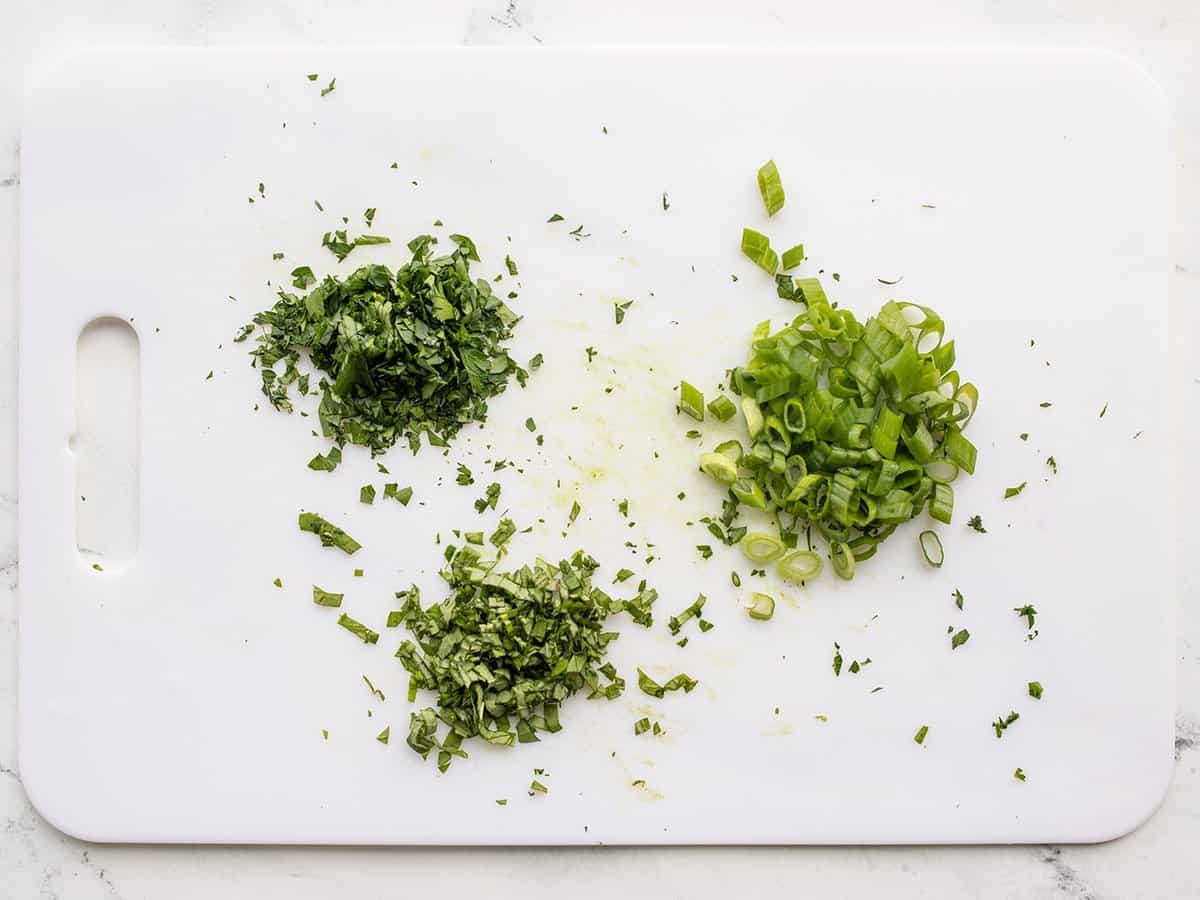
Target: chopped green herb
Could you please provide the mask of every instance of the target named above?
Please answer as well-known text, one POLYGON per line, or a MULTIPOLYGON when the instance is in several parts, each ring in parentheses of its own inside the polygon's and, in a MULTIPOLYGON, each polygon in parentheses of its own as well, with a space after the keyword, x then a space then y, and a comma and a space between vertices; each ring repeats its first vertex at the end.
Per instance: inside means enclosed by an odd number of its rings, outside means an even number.
POLYGON ((1004 495, 1004 499, 1008 499, 1019 495, 1023 491, 1027 484, 1027 482, 1023 482, 1015 487, 1009 487, 1005 489, 1004 495))
POLYGON ((342 530, 315 513, 299 513, 298 523, 300 530, 317 534, 323 546, 336 546, 344 552, 351 555, 361 548, 360 544, 342 530))
POLYGON ((531 782, 529 790, 529 796, 532 796, 536 793, 548 794, 548 788, 536 779, 531 782))
POLYGON ((959 610, 963 610, 964 600, 964 595, 957 589, 955 589, 952 595, 955 601, 955 605, 959 610))
POLYGON ((650 730, 651 724, 648 717, 643 717, 635 722, 633 730, 636 737, 650 730))
POLYGON ((326 455, 318 454, 311 459, 308 464, 308 468, 317 471, 334 471, 340 463, 342 458, 341 450, 335 446, 330 449, 326 455))
POLYGON ((605 619, 621 605, 590 584, 598 563, 581 551, 555 565, 543 560, 504 574, 468 546, 454 553, 441 575, 450 589, 446 599, 423 610, 416 587, 405 593, 401 616, 414 639, 403 642, 395 653, 409 674, 412 688, 436 691, 437 706, 412 713, 407 744, 424 758, 437 747, 440 767, 449 765, 453 756, 466 757, 459 744, 472 736, 502 746, 536 740, 538 732, 558 732, 560 703, 582 689, 588 696, 615 699, 625 688, 612 663, 603 661, 608 645, 619 636, 604 628, 605 619), (438 730, 444 725, 449 729, 440 741, 438 730))
POLYGON ((539 352, 530 359, 528 364, 530 369, 535 370, 541 367, 543 363, 543 354, 539 352))
POLYGON ((977 515, 968 518, 967 525, 978 533, 986 533, 987 529, 983 525, 981 516, 977 515))
POLYGON ((1025 783, 1026 779, 1026 775, 1021 767, 1017 767, 1013 772, 1014 778, 1025 783))
POLYGON ((369 689, 371 693, 375 696, 382 702, 386 701, 386 698, 383 692, 376 688, 367 676, 363 675, 362 677, 369 689))
POLYGON ((563 216, 557 213, 553 213, 547 220, 547 223, 552 223, 561 221, 565 220, 563 216))
POLYGON ((1108 403, 1106 402, 1103 407, 1099 414, 1099 418, 1103 418, 1106 412, 1108 407, 1108 403))
POLYGON ((274 578, 273 584, 278 588, 282 588, 283 584, 281 578, 274 578))
POLYGON ((505 264, 509 275, 514 277, 519 274, 517 265, 510 255, 506 255, 505 260, 505 264))
POLYGON ((622 583, 630 578, 635 574, 633 571, 626 568, 621 568, 616 574, 613 584, 622 583))
POLYGON ((496 509, 501 490, 501 485, 496 482, 489 484, 485 491, 485 496, 476 500, 474 504, 475 508, 478 513, 483 513, 485 509, 496 509))
POLYGON ((598 353, 593 346, 585 348, 585 352, 587 356, 587 361, 589 365, 598 353))
POLYGON ((383 729, 376 737, 376 740, 383 744, 388 744, 390 737, 390 726, 383 729))
POLYGON ((92 569, 98 572, 103 572, 104 570, 102 565, 98 563, 92 563, 92 569))
POLYGON ((365 643, 374 644, 378 642, 379 634, 344 613, 338 619, 339 625, 358 637, 365 643))
POLYGON ((1052 406, 1052 403, 1048 401, 1043 401, 1038 405, 1042 408, 1048 408, 1052 406))
POLYGON ((468 486, 474 484, 473 474, 470 468, 463 464, 458 464, 457 468, 456 483, 462 486, 468 486))
POLYGON ((376 489, 371 484, 360 487, 360 502, 370 505, 374 502, 376 495, 376 489))
POLYGON ((615 324, 621 324, 624 320, 626 313, 634 301, 630 300, 623 303, 619 302, 614 303, 615 324))
POLYGON ((508 801, 503 798, 501 799, 495 799, 495 803, 500 806, 506 806, 508 801))
POLYGON ((336 608, 341 606, 344 594, 328 592, 319 587, 314 585, 312 589, 313 602, 317 605, 336 608))
POLYGON ((336 82, 336 78, 332 78, 327 87, 321 89, 320 94, 323 97, 334 91, 336 82))
POLYGON ((998 718, 992 725, 997 738, 1001 738, 1008 727, 1020 718, 1018 712, 1012 711, 1005 717, 998 718))
MULTIPOLYGON (((290 412, 289 385, 296 380, 301 351, 306 351, 316 369, 324 374, 319 412, 323 435, 338 444, 351 443, 367 446, 377 455, 404 437, 415 454, 424 434, 431 444, 443 444, 466 424, 486 418, 488 400, 503 391, 509 378, 523 371, 502 347, 518 318, 484 282, 470 279, 468 254, 460 246, 446 256, 433 257, 435 238, 423 234, 409 243, 412 259, 395 271, 380 265, 363 266, 342 280, 328 276, 305 297, 281 291, 274 307, 255 315, 253 324, 262 326, 252 356, 261 373, 262 390, 275 408, 290 412)), ((307 287, 310 276, 297 269, 299 283, 307 287)), ((349 252, 349 243, 335 250, 349 252)))
POLYGON ((752 229, 744 228, 741 243, 741 249, 748 258, 770 275, 774 276, 779 262, 777 253, 770 247, 769 239, 764 235, 752 229))
POLYGON ((699 683, 686 674, 681 673, 674 676, 664 684, 660 685, 640 668, 640 667, 637 669, 638 675, 638 686, 644 693, 657 698, 663 698, 666 692, 682 689, 687 694, 699 683))
POLYGON ((1032 698, 1040 700, 1043 695, 1043 688, 1040 682, 1032 681, 1027 684, 1029 694, 1032 698))
POLYGON ((706 601, 705 595, 699 594, 696 600, 686 608, 675 616, 671 616, 668 622, 669 631, 673 635, 677 635, 685 623, 691 619, 699 617, 706 601))
POLYGON ((1031 605, 1026 605, 1013 610, 1018 617, 1025 618, 1029 629, 1033 629, 1037 613, 1036 609, 1031 605))
POLYGON ((308 81, 316 81, 320 75, 316 73, 306 75, 308 81))
POLYGON ((1028 432, 1022 432, 1019 436, 1019 438, 1023 441, 1027 441, 1029 436, 1028 432))
POLYGON ((712 557, 713 553, 712 546, 703 544, 701 545, 696 545, 696 549, 702 558, 707 560, 712 557))
POLYGON ((280 252, 274 252, 272 255, 272 261, 278 261, 284 259, 284 253, 280 252))
POLYGON ((1058 474, 1058 468, 1057 463, 1055 457, 1052 455, 1047 457, 1046 463, 1051 469, 1054 474, 1058 474))
POLYGON ((617 506, 620 513, 623 517, 628 517, 629 503, 628 498, 625 498, 618 502, 617 506))
POLYGON ((581 507, 578 501, 574 501, 571 508, 568 519, 568 524, 573 524, 576 520, 581 511, 581 507))
POLYGON ((354 577, 361 577, 365 574, 365 570, 361 568, 356 568, 353 572, 354 577))
POLYGON ((966 643, 970 637, 969 631, 966 629, 961 629, 952 636, 951 643, 952 649, 956 649, 966 643))
POLYGON ((840 652, 840 646, 836 641, 834 644, 835 652, 833 658, 832 666, 836 677, 840 677, 843 663, 843 658, 840 652))
POLYGON ((410 485, 403 488, 399 488, 397 483, 388 483, 384 485, 384 493, 383 495, 385 499, 395 499, 404 506, 408 505, 413 495, 413 489, 410 485))
POLYGON ((924 742, 929 730, 928 725, 922 725, 916 732, 914 736, 914 741, 918 744, 923 745, 924 742))
POLYGON ((528 431, 532 432, 536 431, 537 426, 535 421, 531 416, 525 420, 525 426, 528 431))

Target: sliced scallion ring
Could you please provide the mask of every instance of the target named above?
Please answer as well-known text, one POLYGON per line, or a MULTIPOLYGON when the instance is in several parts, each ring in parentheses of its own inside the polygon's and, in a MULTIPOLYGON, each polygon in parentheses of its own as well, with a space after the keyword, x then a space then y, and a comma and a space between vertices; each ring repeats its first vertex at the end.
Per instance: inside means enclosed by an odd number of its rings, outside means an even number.
POLYGON ((740 543, 742 551, 749 560, 756 563, 768 563, 782 555, 784 548, 782 541, 772 535, 761 532, 750 532, 745 535, 740 543))
POLYGON ((927 475, 936 483, 949 484, 957 478, 960 470, 956 463, 948 459, 933 459, 925 468, 927 475))
POLYGON ((944 549, 939 537, 933 530, 925 530, 919 534, 919 545, 925 560, 929 565, 936 568, 941 567, 944 561, 944 549))
POLYGON ((792 583, 800 584, 819 575, 823 567, 822 559, 816 553, 806 550, 801 550, 790 553, 779 560, 776 566, 778 576, 792 583))
POLYGON ((723 484, 730 485, 738 479, 738 470, 737 463, 721 452, 709 452, 701 455, 699 464, 701 471, 723 484))
POLYGON ((855 555, 847 543, 833 542, 830 546, 831 560, 835 574, 845 580, 852 580, 855 570, 855 555))
POLYGON ((775 610, 775 602, 774 598, 767 594, 759 592, 753 592, 751 596, 752 605, 747 610, 749 616, 754 619, 762 621, 771 619, 775 610))

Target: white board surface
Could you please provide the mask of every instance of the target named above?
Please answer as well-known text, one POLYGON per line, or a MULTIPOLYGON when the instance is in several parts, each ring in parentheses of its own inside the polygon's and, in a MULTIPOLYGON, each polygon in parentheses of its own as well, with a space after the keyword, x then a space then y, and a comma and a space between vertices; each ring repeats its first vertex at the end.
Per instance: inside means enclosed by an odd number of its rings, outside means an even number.
MULTIPOLYGON (((1170 777, 1173 698, 1172 450, 1165 404, 1167 137, 1163 98, 1144 74, 1114 56, 1091 52, 445 51, 116 51, 81 55, 63 66, 32 97, 23 140, 20 387, 20 773, 34 804, 57 827, 90 840, 303 843, 748 843, 1098 841, 1129 831, 1155 809, 1170 777), (829 577, 787 595, 769 624, 747 620, 728 573, 751 568, 726 547, 704 562, 694 545, 714 543, 695 520, 719 509, 719 493, 693 467, 698 444, 674 415, 672 390, 682 376, 710 392, 742 355, 754 322, 790 314, 737 248, 745 225, 768 231, 780 247, 803 241, 832 298, 865 316, 890 296, 935 307, 949 323, 963 373, 983 394, 970 434, 981 449, 976 477, 960 478, 944 568, 925 567, 916 548, 917 522, 900 530, 848 585, 829 577), (400 264, 408 237, 426 231, 474 236, 488 277, 517 259, 518 359, 544 353, 544 369, 494 402, 487 426, 467 429, 446 456, 397 448, 382 460, 420 503, 359 505, 358 485, 388 481, 355 449, 334 475, 309 471, 315 420, 258 409, 258 374, 233 336, 297 264, 343 274, 366 260, 400 264), (611 655, 631 687, 619 701, 568 702, 561 734, 509 751, 478 747, 444 776, 407 749, 406 675, 391 655, 402 635, 381 628, 394 592, 416 582, 438 599, 436 534, 495 523, 472 510, 498 456, 521 464, 494 476, 519 526, 514 561, 585 547, 603 563, 600 584, 656 547, 646 576, 662 593, 651 632, 623 622, 611 655), (75 346, 82 327, 106 314, 130 320, 140 339, 140 532, 137 553, 98 572, 76 547, 75 346), (360 231, 365 207, 395 245, 358 249, 340 266, 318 241, 346 215, 360 231), (365 544, 353 559, 320 548, 294 526, 300 508, 322 511, 365 544), (309 600, 312 583, 347 594, 345 611, 385 632, 377 647, 362 646, 309 600), (700 591, 716 628, 678 649, 664 622, 700 591), (789 193, 785 210, 767 222, 752 175, 773 156, 789 193), (659 677, 687 670, 702 685, 657 702, 636 691, 636 665, 659 677), (831 673, 834 641, 847 657, 874 661, 858 675, 831 673), (1040 611, 1033 641, 1012 610, 1029 602, 1040 611), (526 796, 534 767, 548 770, 549 796, 526 796), (998 741, 989 723, 1012 709, 1022 718, 998 741), (632 723, 648 714, 667 735, 634 737, 632 723), (970 643, 951 652, 946 627, 970 629, 970 643), (476 471, 476 486, 453 483, 458 462, 476 471), (546 441, 540 449, 523 424, 532 415, 546 441), (611 304, 635 300, 619 328, 611 304), (982 514, 986 536, 965 528, 970 514, 982 514), (1030 679, 1046 686, 1040 703, 1026 696, 1030 679), (1025 481, 1025 493, 1005 502, 1003 488, 1025 481), (584 512, 562 537, 572 501, 584 512), (375 701, 361 674, 388 694, 375 701), (628 496, 631 527, 615 509, 628 496)), ((736 431, 705 422, 705 446, 736 431)))

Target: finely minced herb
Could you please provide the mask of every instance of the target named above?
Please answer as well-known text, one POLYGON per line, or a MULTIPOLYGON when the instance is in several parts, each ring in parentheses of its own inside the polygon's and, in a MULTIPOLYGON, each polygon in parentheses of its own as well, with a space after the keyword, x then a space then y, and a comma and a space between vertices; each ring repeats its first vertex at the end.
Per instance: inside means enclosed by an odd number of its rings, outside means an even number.
MULTIPOLYGON (((423 434, 431 444, 443 446, 467 423, 486 419, 489 399, 504 391, 511 376, 523 384, 528 377, 503 346, 518 318, 484 280, 471 280, 469 266, 475 250, 460 243, 447 256, 433 256, 437 238, 421 234, 407 245, 413 257, 396 271, 382 265, 362 266, 344 279, 328 276, 304 297, 281 290, 275 306, 254 316, 253 324, 261 326, 252 355, 261 372, 262 390, 275 408, 292 412, 288 388, 301 377, 297 367, 304 351, 321 374, 319 416, 323 435, 341 446, 348 442, 366 446, 378 455, 403 438, 416 453, 423 434)), ((306 288, 311 270, 297 285, 306 288)))

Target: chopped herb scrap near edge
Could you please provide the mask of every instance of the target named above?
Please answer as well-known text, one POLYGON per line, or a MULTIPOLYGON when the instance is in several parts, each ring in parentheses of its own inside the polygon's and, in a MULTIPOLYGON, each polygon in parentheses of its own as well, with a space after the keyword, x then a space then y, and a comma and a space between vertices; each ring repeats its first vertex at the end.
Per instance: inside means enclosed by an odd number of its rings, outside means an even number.
POLYGON ((301 512, 298 521, 300 530, 317 534, 323 546, 336 546, 344 552, 351 555, 361 548, 361 545, 341 529, 326 520, 318 514, 301 512))

